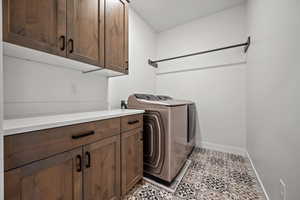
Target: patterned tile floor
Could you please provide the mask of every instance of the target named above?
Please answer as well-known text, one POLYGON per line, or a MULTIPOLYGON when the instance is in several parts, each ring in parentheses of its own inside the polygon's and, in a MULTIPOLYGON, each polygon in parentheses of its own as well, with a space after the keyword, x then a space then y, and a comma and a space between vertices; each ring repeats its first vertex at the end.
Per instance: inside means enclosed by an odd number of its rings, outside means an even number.
POLYGON ((183 179, 174 193, 170 193, 149 183, 144 181, 136 186, 123 200, 266 200, 253 171, 250 163, 248 159, 238 155, 214 151, 200 148, 196 148, 190 158, 192 162, 183 179))

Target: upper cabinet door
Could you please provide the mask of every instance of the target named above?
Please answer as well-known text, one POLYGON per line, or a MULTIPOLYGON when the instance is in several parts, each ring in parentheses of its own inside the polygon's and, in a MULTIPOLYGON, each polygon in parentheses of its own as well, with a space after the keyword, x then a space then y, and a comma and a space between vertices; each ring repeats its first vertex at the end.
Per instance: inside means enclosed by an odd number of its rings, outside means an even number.
POLYGON ((44 160, 38 161, 16 169, 5 172, 5 200, 82 200, 82 147, 74 150, 51 157, 44 160))
POLYGON ((105 64, 106 68, 107 68, 121 72, 126 73, 128 72, 128 3, 124 0, 106 0, 105 21, 105 64))
POLYGON ((91 144, 84 147, 84 155, 85 159, 84 170, 84 200, 115 200, 119 199, 120 195, 120 136, 114 136, 91 144))
POLYGON ((66 56, 66 0, 4 0, 4 41, 47 52, 48 53, 64 56, 66 56))
POLYGON ((67 22, 68 42, 68 48, 67 52, 69 58, 75 59, 79 61, 85 62, 90 64, 103 66, 104 48, 104 42, 99 38, 103 38, 104 30, 104 22, 99 19, 104 14, 102 14, 104 6, 104 0, 67 0, 68 2, 67 22))

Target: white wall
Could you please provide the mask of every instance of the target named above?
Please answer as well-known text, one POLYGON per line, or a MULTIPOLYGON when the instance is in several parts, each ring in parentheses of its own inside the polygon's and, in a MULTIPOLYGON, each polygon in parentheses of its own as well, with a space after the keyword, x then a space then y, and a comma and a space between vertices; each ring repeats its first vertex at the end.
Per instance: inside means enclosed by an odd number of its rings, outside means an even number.
POLYGON ((281 200, 280 195, 279 179, 282 178, 287 185, 287 200, 296 200, 300 199, 300 161, 299 157, 300 148, 299 144, 300 138, 300 74, 299 46, 300 44, 300 0, 248 0, 248 8, 249 32, 253 39, 253 43, 248 54, 247 79, 247 144, 248 150, 260 175, 271 200, 281 200))
MULTIPOLYGON (((198 129, 198 145, 202 144, 212 146, 208 143, 223 145, 234 151, 243 151, 246 145, 245 104, 245 57, 241 48, 178 60, 159 64, 159 69, 157 79, 157 93, 162 94, 170 95, 176 98, 189 99, 195 101, 197 105, 200 131, 198 129), (184 72, 178 72, 178 70, 188 70, 184 72)), ((244 42, 246 41, 246 29, 245 6, 241 5, 207 17, 202 18, 161 33, 158 35, 157 46, 157 58, 171 57, 224 46, 244 42)))
POLYGON ((120 108, 120 100, 127 100, 128 96, 134 93, 154 93, 155 91, 156 78, 155 75, 155 69, 149 66, 147 62, 149 58, 154 58, 156 54, 156 36, 153 30, 131 9, 129 11, 129 76, 115 77, 109 79, 109 99, 110 107, 115 108, 120 108))
POLYGON ((72 70, 49 65, 11 57, 4 56, 4 116, 6 119, 10 118, 14 118, 41 115, 66 113, 88 111, 107 109, 107 79, 98 75, 92 74, 83 74, 79 71, 72 70))

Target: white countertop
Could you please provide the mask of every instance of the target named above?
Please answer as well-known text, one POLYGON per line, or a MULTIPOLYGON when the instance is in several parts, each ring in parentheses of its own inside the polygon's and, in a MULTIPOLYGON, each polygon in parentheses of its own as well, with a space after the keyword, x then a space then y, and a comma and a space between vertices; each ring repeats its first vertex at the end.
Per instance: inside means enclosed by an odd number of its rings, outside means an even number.
POLYGON ((82 123, 113 118, 124 116, 144 113, 144 111, 142 110, 122 109, 124 110, 119 109, 117 110, 107 110, 103 111, 87 112, 67 114, 55 115, 45 116, 26 118, 4 120, 3 124, 4 136, 6 136, 21 133, 46 129, 76 124, 82 123))

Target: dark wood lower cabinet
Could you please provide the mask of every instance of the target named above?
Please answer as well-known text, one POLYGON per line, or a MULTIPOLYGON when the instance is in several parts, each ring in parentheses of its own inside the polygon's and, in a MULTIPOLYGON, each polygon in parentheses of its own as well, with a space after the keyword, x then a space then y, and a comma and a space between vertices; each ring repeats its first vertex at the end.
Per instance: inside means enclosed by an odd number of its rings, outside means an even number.
POLYGON ((47 159, 35 162, 26 166, 5 172, 5 200, 69 200, 82 200, 82 169, 80 160, 82 160, 82 149, 81 148, 51 157, 47 159))
POLYGON ((5 136, 4 141, 4 152, 5 162, 11 161, 5 168, 5 200, 118 200, 124 195, 142 178, 143 172, 143 162, 142 119, 141 115, 136 115, 129 118, 125 117, 99 121, 33 132, 9 136, 5 136), (138 126, 137 123, 131 124, 138 120, 138 126))
POLYGON ((122 133, 121 141, 122 155, 122 195, 124 195, 138 182, 142 179, 143 175, 143 146, 142 129, 135 129, 133 130, 128 132, 122 133))
POLYGON ((84 181, 84 200, 112 200, 119 199, 120 195, 120 136, 116 136, 85 146, 84 149, 85 158, 84 181))

